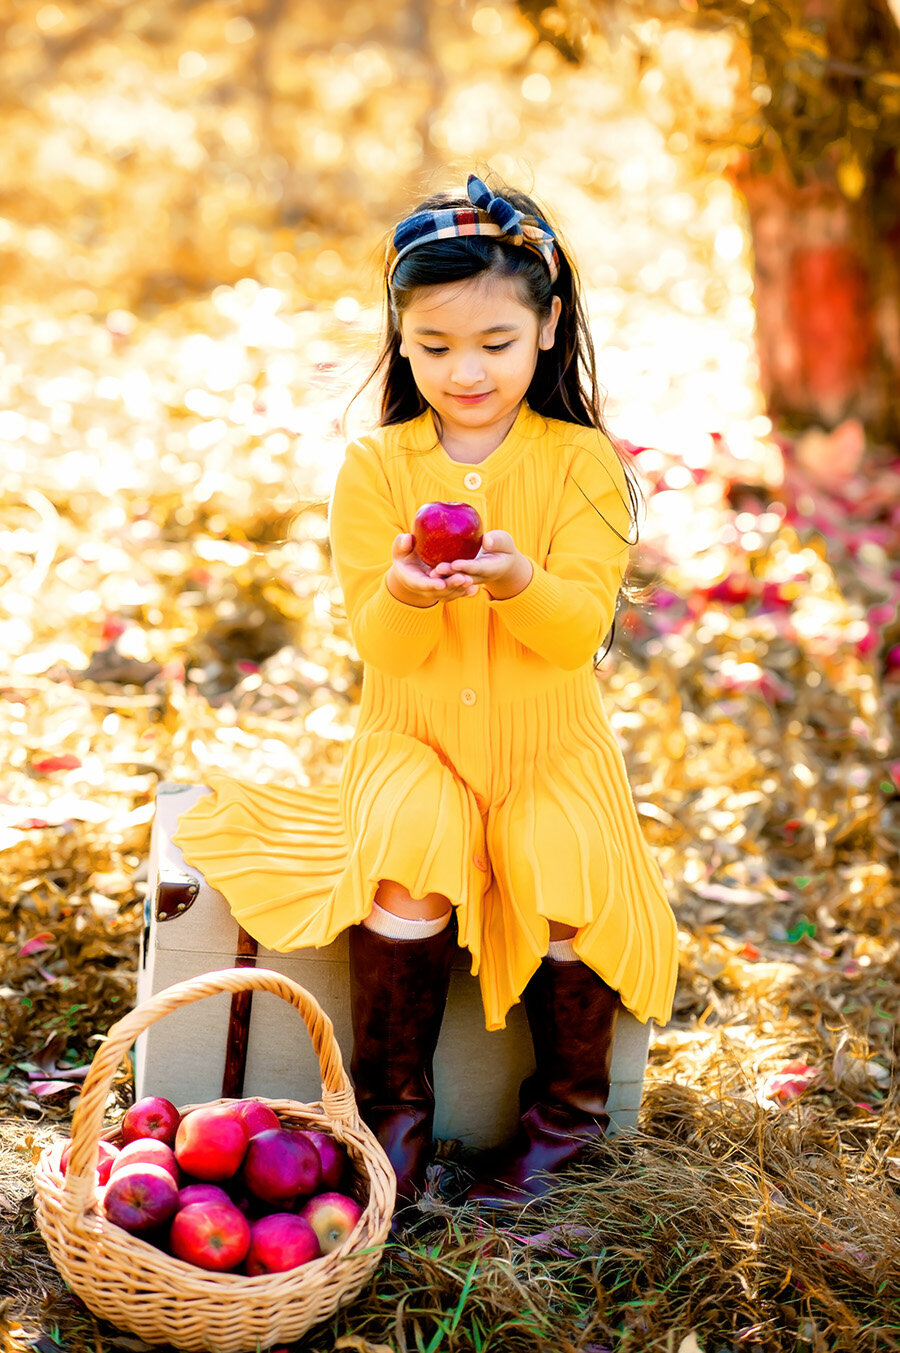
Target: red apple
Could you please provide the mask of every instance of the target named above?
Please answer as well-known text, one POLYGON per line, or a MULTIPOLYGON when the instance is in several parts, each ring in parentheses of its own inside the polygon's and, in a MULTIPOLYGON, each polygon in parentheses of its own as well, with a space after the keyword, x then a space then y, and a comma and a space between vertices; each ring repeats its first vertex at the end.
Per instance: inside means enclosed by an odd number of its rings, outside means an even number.
POLYGON ((321 1177, 321 1165, 316 1147, 304 1132, 280 1128, 263 1130, 250 1140, 241 1176, 248 1189, 257 1197, 269 1202, 288 1203, 299 1194, 311 1194, 318 1188, 321 1177))
MULTIPOLYGON (((119 1147, 104 1139, 100 1139, 98 1146, 97 1183, 102 1186, 106 1184, 112 1167, 119 1154, 119 1147)), ((63 1150, 60 1159, 60 1170, 63 1176, 66 1175, 72 1144, 70 1140, 63 1150)))
POLYGON ((103 1195, 103 1209, 108 1220, 130 1232, 139 1234, 162 1225, 178 1210, 178 1189, 171 1174, 160 1166, 148 1163, 136 1163, 110 1176, 103 1195))
POLYGON ((338 1188, 347 1162, 347 1154, 345 1148, 326 1132, 308 1129, 303 1132, 314 1144, 320 1157, 321 1177, 320 1188, 331 1190, 338 1188))
POLYGON ((148 1096, 139 1100, 127 1110, 122 1120, 121 1129, 123 1142, 127 1143, 139 1138, 153 1138, 164 1142, 170 1146, 174 1144, 176 1132, 181 1116, 176 1106, 167 1099, 159 1096, 148 1096))
POLYGON ((482 544, 483 530, 481 519, 475 508, 464 502, 439 502, 425 503, 415 514, 412 532, 416 552, 422 561, 432 567, 441 562, 452 562, 458 559, 472 559, 477 555, 482 544))
POLYGON ((196 1203, 210 1204, 215 1203, 226 1203, 232 1206, 232 1202, 225 1190, 214 1184, 199 1183, 187 1185, 181 1188, 179 1192, 179 1210, 196 1203))
POLYGON ((257 1100, 250 1099, 240 1101, 231 1106, 233 1110, 244 1123, 249 1137, 253 1136, 262 1131, 280 1127, 281 1123, 276 1113, 268 1106, 257 1100))
POLYGON ((176 1185, 180 1184, 181 1174, 172 1147, 160 1140, 152 1138, 136 1138, 124 1145, 119 1151, 111 1166, 110 1177, 114 1176, 118 1171, 133 1164, 144 1163, 157 1165, 171 1173, 176 1185))
POLYGON ((169 1244, 174 1255, 201 1268, 214 1271, 225 1271, 235 1268, 247 1255, 251 1236, 249 1224, 238 1209, 228 1202, 195 1202, 179 1210, 173 1220, 169 1235, 169 1244))
POLYGON ((174 1149, 178 1163, 185 1172, 204 1182, 220 1180, 230 1177, 239 1168, 247 1150, 248 1137, 246 1128, 231 1106, 218 1106, 214 1105, 191 1110, 182 1118, 177 1130, 174 1149))
POLYGON ((299 1215, 309 1222, 317 1236, 322 1255, 329 1253, 343 1244, 355 1227, 363 1212, 362 1206, 355 1200, 343 1194, 331 1191, 318 1194, 309 1200, 299 1215))
POLYGON ((247 1275, 254 1276, 267 1273, 287 1271, 319 1256, 319 1243, 315 1232, 309 1222, 303 1218, 290 1213, 272 1213, 254 1222, 250 1228, 250 1243, 243 1270, 247 1275))

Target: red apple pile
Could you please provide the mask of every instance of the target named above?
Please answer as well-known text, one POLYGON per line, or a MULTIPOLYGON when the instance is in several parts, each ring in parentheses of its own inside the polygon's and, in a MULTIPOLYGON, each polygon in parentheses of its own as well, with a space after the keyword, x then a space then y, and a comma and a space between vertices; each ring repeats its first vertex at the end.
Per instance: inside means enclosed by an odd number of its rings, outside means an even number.
MULTIPOLYGON (((128 1109, 121 1123, 122 1147, 101 1139, 95 1186, 104 1215, 111 1222, 201 1269, 254 1276, 290 1270, 341 1246, 362 1216, 362 1205, 339 1188, 348 1173, 346 1149, 327 1132, 286 1127, 269 1106, 252 1099, 194 1109, 184 1115, 164 1097, 147 1096, 128 1109)), ((61 1151, 60 1170, 66 1174, 72 1142, 61 1151)))

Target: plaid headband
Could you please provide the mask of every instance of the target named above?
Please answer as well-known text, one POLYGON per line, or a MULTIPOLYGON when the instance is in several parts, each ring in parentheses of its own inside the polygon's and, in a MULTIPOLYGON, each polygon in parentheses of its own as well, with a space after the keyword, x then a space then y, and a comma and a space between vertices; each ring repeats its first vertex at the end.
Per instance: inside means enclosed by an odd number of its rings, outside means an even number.
POLYGON ((559 258, 552 229, 541 218, 521 213, 506 199, 493 196, 482 180, 470 173, 467 183, 467 193, 473 208, 454 208, 420 212, 400 222, 388 247, 385 267, 389 285, 399 260, 413 249, 436 240, 477 235, 497 236, 505 243, 522 245, 540 255, 548 269, 552 283, 556 281, 559 268, 559 258))

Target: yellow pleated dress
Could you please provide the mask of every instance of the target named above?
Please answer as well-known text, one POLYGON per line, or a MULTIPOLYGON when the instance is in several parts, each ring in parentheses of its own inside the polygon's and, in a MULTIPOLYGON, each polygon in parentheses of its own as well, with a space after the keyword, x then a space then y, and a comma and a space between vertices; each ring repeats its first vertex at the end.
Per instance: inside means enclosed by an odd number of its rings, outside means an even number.
POLYGON ((630 535, 625 474, 609 441, 595 430, 540 416, 524 401, 505 440, 477 465, 455 461, 437 439, 431 412, 351 442, 336 478, 328 516, 334 566, 364 674, 358 721, 337 785, 301 788, 258 785, 210 771, 206 781, 213 791, 180 816, 174 840, 188 861, 223 893, 241 926, 277 952, 324 945, 369 913, 380 879, 395 879, 417 898, 436 891, 450 898, 481 989, 487 1029, 499 1029, 547 950, 550 919, 577 928, 574 951, 612 987, 638 1019, 668 1023, 677 975, 676 924, 659 868, 643 836, 621 754, 591 664, 609 630, 630 550, 603 519, 630 535), (533 566, 533 578, 517 597, 493 601, 486 592, 421 609, 398 601, 386 587, 393 539, 411 528, 418 507, 432 500, 467 501, 479 510, 485 530, 506 530, 533 566))

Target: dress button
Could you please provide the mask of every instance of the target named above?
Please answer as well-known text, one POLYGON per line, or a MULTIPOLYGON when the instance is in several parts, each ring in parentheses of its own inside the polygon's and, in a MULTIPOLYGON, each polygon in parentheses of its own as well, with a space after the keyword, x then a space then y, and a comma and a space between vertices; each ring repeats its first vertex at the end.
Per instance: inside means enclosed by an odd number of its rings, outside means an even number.
POLYGON ((466 688, 461 691, 461 699, 464 704, 473 706, 477 699, 476 692, 470 688, 466 688))
POLYGON ((482 483, 482 479, 481 475, 474 471, 466 474, 464 481, 465 487, 472 490, 478 489, 482 483))
POLYGON ((480 855, 476 855, 474 858, 474 863, 477 868, 483 872, 487 872, 488 866, 487 862, 484 856, 480 855))

